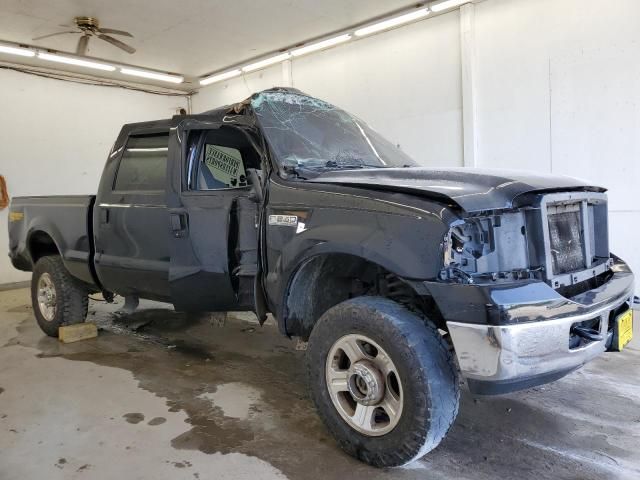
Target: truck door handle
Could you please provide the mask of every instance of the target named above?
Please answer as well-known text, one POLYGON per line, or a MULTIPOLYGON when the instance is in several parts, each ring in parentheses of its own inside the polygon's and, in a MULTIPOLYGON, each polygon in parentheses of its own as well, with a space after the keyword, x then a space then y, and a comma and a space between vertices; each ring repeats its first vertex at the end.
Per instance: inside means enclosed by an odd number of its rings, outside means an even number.
POLYGON ((170 216, 170 220, 171 228, 173 232, 175 237, 181 237, 187 229, 188 223, 188 217, 187 213, 171 213, 170 216))

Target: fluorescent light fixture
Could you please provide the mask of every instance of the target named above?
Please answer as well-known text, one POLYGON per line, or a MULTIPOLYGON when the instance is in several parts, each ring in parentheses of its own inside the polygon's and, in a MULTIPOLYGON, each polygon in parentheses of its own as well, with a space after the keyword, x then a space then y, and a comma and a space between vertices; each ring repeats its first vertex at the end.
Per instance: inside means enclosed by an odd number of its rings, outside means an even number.
POLYGON ((468 3, 472 0, 446 0, 439 3, 434 4, 429 7, 433 12, 439 12, 448 9, 452 8, 457 7, 465 3, 468 3))
POLYGON ((298 56, 306 54, 312 52, 324 49, 347 41, 351 39, 351 34, 345 34, 325 40, 299 48, 292 50, 291 53, 294 56, 298 56))
POLYGON ((42 52, 38 52, 38 57, 45 60, 61 63, 102 70, 109 71, 113 71, 117 69, 114 66, 102 63, 79 59, 79 58, 64 56, 42 52))
POLYGON ((35 56, 35 52, 29 49, 4 45, 0 45, 0 52, 10 54, 23 56, 27 57, 31 57, 35 56))
POLYGON ((184 77, 181 76, 164 74, 145 70, 136 69, 121 67, 120 72, 124 74, 129 75, 151 79, 168 82, 175 83, 181 83, 184 81, 184 77))
POLYGON ((284 52, 286 53, 279 54, 242 67, 241 70, 244 72, 248 72, 256 70, 287 60, 290 56, 289 52, 284 52))
POLYGON ((229 79, 239 75, 243 72, 238 69, 233 70, 218 74, 215 74, 200 80, 199 83, 204 86, 207 85, 229 79))
POLYGON ((399 25, 413 21, 427 16, 430 13, 428 8, 424 8, 386 20, 359 29, 354 32, 356 36, 364 36, 395 27, 399 25))

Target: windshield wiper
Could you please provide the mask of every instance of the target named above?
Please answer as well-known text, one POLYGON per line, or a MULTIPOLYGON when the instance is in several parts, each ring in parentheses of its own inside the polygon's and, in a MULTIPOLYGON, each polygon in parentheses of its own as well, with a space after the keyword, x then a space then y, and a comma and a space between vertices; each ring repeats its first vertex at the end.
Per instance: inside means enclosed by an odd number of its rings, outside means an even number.
POLYGON ((354 164, 340 163, 335 162, 330 160, 326 162, 325 167, 333 169, 348 169, 371 168, 385 168, 381 165, 373 165, 361 163, 354 164))
POLYGON ((286 174, 294 176, 299 179, 306 180, 320 175, 324 172, 332 170, 344 170, 370 168, 386 168, 381 165, 373 165, 360 163, 356 164, 348 164, 338 163, 334 161, 328 161, 323 165, 284 165, 282 168, 286 174))
POLYGON ((286 165, 282 167, 286 174, 294 176, 299 179, 306 180, 316 177, 322 174, 323 170, 326 168, 321 166, 314 167, 310 167, 302 165, 295 166, 291 165, 286 165))

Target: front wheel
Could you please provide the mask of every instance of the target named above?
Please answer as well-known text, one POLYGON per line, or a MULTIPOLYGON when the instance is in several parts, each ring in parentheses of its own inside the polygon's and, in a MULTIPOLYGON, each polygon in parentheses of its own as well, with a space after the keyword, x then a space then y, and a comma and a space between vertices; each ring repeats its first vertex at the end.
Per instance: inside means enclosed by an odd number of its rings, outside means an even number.
POLYGON ((311 392, 319 414, 342 448, 351 455, 369 464, 379 467, 400 466, 416 460, 436 447, 443 439, 457 415, 459 400, 459 386, 457 372, 450 351, 435 326, 418 317, 396 302, 380 297, 359 297, 334 306, 320 318, 309 339, 307 358, 311 392))
POLYGON ((38 324, 45 334, 54 337, 58 337, 58 328, 61 326, 84 322, 86 318, 88 306, 88 291, 82 283, 69 274, 59 256, 46 256, 39 259, 34 266, 31 284, 31 294, 33 310, 38 324))

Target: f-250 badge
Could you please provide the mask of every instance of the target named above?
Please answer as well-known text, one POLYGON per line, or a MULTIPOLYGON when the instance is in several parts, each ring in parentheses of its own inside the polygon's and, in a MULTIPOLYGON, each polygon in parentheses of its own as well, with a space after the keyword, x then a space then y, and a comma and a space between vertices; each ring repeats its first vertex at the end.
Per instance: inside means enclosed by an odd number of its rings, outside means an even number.
POLYGON ((269 225, 286 226, 296 226, 298 222, 298 217, 294 215, 269 215, 268 221, 269 225))

